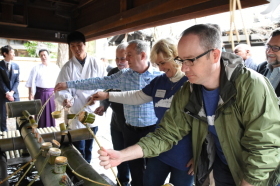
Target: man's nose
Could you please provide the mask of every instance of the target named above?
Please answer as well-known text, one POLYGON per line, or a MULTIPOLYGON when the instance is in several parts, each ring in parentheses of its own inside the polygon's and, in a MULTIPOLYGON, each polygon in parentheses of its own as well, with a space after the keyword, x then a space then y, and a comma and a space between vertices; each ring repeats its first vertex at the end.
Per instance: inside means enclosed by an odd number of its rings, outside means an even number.
POLYGON ((181 70, 182 72, 186 72, 190 70, 190 67, 186 65, 182 64, 181 70))

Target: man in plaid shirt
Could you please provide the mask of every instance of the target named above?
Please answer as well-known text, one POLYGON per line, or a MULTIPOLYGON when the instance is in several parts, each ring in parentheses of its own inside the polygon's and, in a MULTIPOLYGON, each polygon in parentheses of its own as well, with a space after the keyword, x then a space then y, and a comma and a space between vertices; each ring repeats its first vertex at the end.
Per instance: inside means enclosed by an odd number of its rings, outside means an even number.
MULTIPOLYGON (((155 77, 162 74, 156 68, 152 67, 149 61, 148 62, 149 45, 143 41, 138 40, 134 40, 129 42, 129 44, 126 50, 127 55, 126 56, 129 66, 129 68, 122 70, 115 74, 101 78, 91 78, 83 80, 71 81, 66 82, 57 84, 55 88, 56 92, 62 90, 69 88, 73 88, 87 90, 95 89, 99 88, 100 89, 118 89, 123 91, 136 90, 141 89, 151 82, 155 77)), ((124 136, 125 144, 127 147, 132 145, 138 142, 140 138, 151 132, 155 130, 157 119, 154 112, 153 103, 149 102, 141 105, 124 105, 124 113, 126 120, 126 124, 124 127, 124 136)), ((141 158, 135 160, 129 161, 129 166, 131 173, 132 180, 131 183, 132 186, 143 186, 143 176, 145 168, 145 159, 141 158)))

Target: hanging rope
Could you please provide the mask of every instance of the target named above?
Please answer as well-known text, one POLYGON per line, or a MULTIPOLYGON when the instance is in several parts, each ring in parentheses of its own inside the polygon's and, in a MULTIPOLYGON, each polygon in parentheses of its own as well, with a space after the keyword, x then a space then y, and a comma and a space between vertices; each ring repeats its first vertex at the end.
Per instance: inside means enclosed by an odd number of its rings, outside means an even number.
MULTIPOLYGON (((86 125, 86 126, 88 130, 94 138, 94 139, 97 143, 100 149, 102 148, 102 147, 95 135, 91 129, 88 124, 83 124, 85 125, 86 125)), ((116 174, 111 166, 110 168, 114 175, 119 185, 120 186, 121 186, 121 184, 119 180, 116 175, 116 174)))
POLYGON ((23 169, 31 163, 33 163, 34 165, 34 163, 37 159, 37 158, 41 153, 41 151, 34 157, 35 158, 29 161, 24 165, 17 170, 13 173, 4 179, 5 180, 0 181, 0 184, 4 183, 6 181, 14 175, 18 173, 19 171, 23 169))
POLYGON ((49 101, 55 94, 55 92, 53 92, 50 97, 49 97, 41 108, 38 114, 37 115, 37 123, 38 123, 40 118, 42 114, 44 109, 49 101))
POLYGON ((232 51, 233 51, 235 47, 234 42, 233 35, 233 31, 234 29, 237 39, 237 41, 240 42, 239 34, 237 28, 236 29, 235 16, 235 11, 237 6, 240 12, 241 18, 241 19, 243 26, 243 31, 245 35, 247 44, 250 46, 249 36, 247 30, 245 26, 244 21, 242 14, 242 9, 241 5, 240 0, 230 0, 229 6, 230 12, 230 29, 229 40, 231 41, 232 51))
POLYGON ((110 185, 101 183, 98 182, 90 179, 81 175, 74 171, 74 168, 73 170, 69 164, 67 164, 68 168, 72 171, 72 173, 81 178, 91 182, 94 183, 101 185, 107 186, 111 186, 110 185))

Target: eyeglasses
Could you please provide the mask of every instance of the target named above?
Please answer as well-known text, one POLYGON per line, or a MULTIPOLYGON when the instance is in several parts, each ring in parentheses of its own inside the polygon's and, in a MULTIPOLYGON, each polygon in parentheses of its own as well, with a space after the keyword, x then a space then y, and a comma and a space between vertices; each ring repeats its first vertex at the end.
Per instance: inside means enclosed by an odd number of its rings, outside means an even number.
POLYGON ((182 63, 180 64, 188 66, 192 66, 194 65, 194 61, 195 61, 200 58, 209 53, 209 52, 214 50, 215 49, 211 49, 205 52, 200 55, 197 56, 197 57, 190 59, 181 59, 178 55, 175 59, 174 57, 174 60, 176 63, 182 63))
POLYGON ((268 44, 265 45, 266 50, 269 50, 270 49, 274 52, 278 52, 280 49, 280 47, 278 46, 272 46, 268 44))
POLYGON ((119 61, 118 60, 122 61, 126 61, 126 58, 122 58, 124 57, 120 58, 116 58, 115 61, 119 61))

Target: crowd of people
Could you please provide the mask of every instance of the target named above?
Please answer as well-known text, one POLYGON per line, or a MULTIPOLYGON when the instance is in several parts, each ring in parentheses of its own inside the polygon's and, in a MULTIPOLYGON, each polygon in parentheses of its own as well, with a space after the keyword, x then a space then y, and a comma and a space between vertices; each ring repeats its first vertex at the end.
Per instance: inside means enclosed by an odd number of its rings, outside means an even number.
MULTIPOLYGON (((102 116, 109 106, 113 109, 111 121, 111 133, 114 150, 102 148, 98 152, 101 165, 106 169, 117 166, 118 178, 123 186, 162 186, 170 174, 169 182, 176 186, 209 185, 209 174, 213 171, 213 179, 216 186, 280 186, 280 117, 279 113, 280 81, 280 28, 272 32, 265 45, 266 61, 262 63, 253 58, 250 46, 243 44, 237 45, 232 52, 223 52, 221 32, 214 24, 198 24, 183 31, 178 43, 169 38, 159 40, 153 46, 150 53, 150 47, 146 42, 139 40, 134 40, 119 45, 116 50, 116 67, 107 71, 104 64, 86 53, 84 35, 76 31, 68 35, 67 41, 73 57, 60 70, 48 63, 48 50, 42 50, 38 52, 43 63, 34 67, 26 84, 29 89, 29 99, 41 99, 43 103, 49 95, 55 90, 55 99, 59 104, 68 108, 68 113, 77 113, 86 103, 91 102, 84 110, 102 116), (45 77, 48 71, 52 71, 53 77, 49 79, 45 77), (103 100, 99 106, 98 100, 103 100)), ((0 100, 2 110, 0 118, 2 132, 7 130, 5 121, 6 117, 5 106, 6 102, 19 100, 17 87, 19 82, 18 76, 19 72, 18 66, 12 62, 15 53, 10 46, 0 48, 5 60, 0 62, 0 78, 2 96, 0 100)), ((85 160, 90 163, 93 140, 83 140, 73 144, 81 153, 85 160)), ((50 118, 39 121, 39 127, 54 126, 50 118)), ((78 119, 71 123, 70 129, 77 129, 85 127, 78 119)), ((50 116, 49 112, 54 110, 54 99, 44 111, 50 116)), ((97 122, 90 127, 96 133, 98 129, 97 122)))

